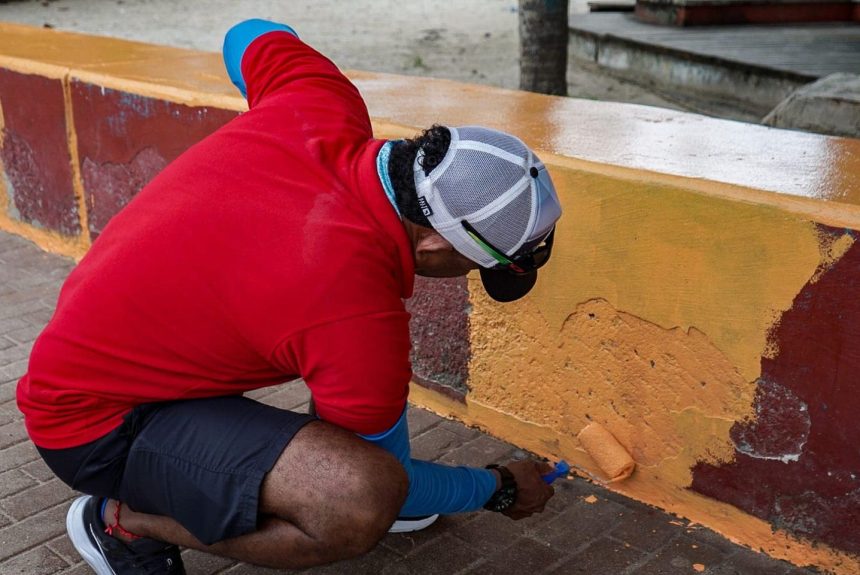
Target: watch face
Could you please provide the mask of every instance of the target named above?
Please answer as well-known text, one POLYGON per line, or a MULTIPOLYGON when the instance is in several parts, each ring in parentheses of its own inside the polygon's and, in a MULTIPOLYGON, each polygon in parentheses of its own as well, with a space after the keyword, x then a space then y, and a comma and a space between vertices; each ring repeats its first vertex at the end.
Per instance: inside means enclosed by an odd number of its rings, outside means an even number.
POLYGON ((504 488, 498 492, 498 498, 496 504, 497 511, 503 511, 514 505, 516 498, 516 488, 504 488))

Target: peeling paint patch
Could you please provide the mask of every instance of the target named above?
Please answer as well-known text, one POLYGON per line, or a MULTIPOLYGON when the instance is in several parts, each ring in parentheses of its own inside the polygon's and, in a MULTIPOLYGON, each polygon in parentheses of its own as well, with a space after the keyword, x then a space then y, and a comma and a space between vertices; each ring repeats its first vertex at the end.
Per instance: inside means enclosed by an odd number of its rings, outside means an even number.
POLYGON ((87 198, 90 231, 94 240, 98 236, 111 218, 121 209, 156 175, 167 165, 167 161, 151 148, 147 148, 139 152, 128 164, 97 164, 89 158, 84 158, 82 162, 82 177, 85 189, 89 191, 87 198))
POLYGON ((737 423, 730 434, 737 447, 735 462, 721 464, 699 462, 693 468, 692 490, 731 504, 770 522, 772 526, 853 554, 860 553, 860 542, 855 525, 860 513, 860 427, 857 423, 860 412, 860 391, 858 387, 860 363, 860 247, 845 230, 821 227, 821 236, 829 240, 825 248, 844 252, 839 259, 823 257, 819 270, 795 298, 792 307, 782 315, 769 334, 778 354, 761 359, 762 374, 755 400, 756 418, 737 423))
POLYGON ((0 98, 3 116, 0 137, 0 157, 5 173, 7 201, 2 203, 12 218, 36 227, 68 235, 77 235, 80 231, 76 202, 72 182, 71 162, 66 137, 65 106, 61 81, 0 69, 0 98), (39 105, 38 113, 33 113, 32 104, 35 100, 39 105))
POLYGON ((89 213, 88 223, 91 237, 95 238, 111 218, 156 174, 190 147, 211 134, 236 116, 236 112, 208 107, 193 107, 94 85, 72 78, 70 90, 85 198, 89 213))
POLYGON ((799 460, 809 435, 811 422, 807 405, 796 396, 790 389, 773 382, 759 379, 755 401, 755 415, 742 424, 733 426, 731 436, 737 451, 754 458, 777 460, 786 463, 799 460))

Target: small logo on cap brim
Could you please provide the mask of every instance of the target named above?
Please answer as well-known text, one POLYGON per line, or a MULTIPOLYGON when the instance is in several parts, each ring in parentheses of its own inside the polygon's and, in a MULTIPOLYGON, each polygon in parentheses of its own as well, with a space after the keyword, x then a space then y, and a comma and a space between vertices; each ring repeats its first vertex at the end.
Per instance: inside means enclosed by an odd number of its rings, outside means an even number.
POLYGON ((424 196, 418 196, 418 200, 419 206, 424 216, 428 217, 433 215, 433 211, 427 202, 424 196))

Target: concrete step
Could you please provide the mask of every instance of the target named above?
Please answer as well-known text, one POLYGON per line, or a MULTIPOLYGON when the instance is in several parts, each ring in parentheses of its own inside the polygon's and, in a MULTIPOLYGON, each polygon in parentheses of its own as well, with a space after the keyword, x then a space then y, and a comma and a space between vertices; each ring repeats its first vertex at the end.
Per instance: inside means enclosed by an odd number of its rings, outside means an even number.
POLYGON ((656 26, 640 22, 630 13, 594 13, 575 16, 570 21, 571 34, 570 53, 572 67, 583 60, 594 62, 605 69, 628 80, 649 86, 663 93, 699 104, 701 112, 737 119, 761 118, 797 89, 822 77, 837 72, 860 73, 860 26, 849 23, 826 23, 765 26, 744 25, 685 28, 656 26))

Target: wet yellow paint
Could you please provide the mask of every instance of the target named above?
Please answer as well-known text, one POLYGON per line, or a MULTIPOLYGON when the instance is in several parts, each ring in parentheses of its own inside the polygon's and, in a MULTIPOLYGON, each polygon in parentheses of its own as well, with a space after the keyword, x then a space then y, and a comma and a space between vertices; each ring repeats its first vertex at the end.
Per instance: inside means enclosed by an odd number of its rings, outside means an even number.
POLYGON ((653 107, 547 96, 434 79, 354 72, 351 76, 366 99, 373 118, 395 124, 423 127, 435 123, 487 125, 516 133, 544 154, 590 161, 607 165, 706 180, 811 199, 838 202, 860 206, 860 180, 856 176, 860 161, 860 140, 830 137, 728 121, 653 107))
POLYGON ((747 544, 773 549, 779 558, 781 537, 756 527, 753 539, 740 538, 737 524, 753 519, 736 510, 726 522, 706 518, 714 506, 687 492, 695 462, 730 461, 735 450, 728 433, 734 423, 751 415, 756 380, 771 324, 822 266, 832 264, 847 248, 839 243, 823 249, 818 229, 809 219, 770 206, 738 202, 650 180, 642 173, 639 179, 626 179, 555 167, 554 174, 566 213, 559 225, 553 262, 542 270, 533 295, 514 304, 500 305, 486 297, 476 278, 472 278, 472 350, 468 417, 480 421, 489 409, 515 416, 493 421, 489 428, 507 438, 521 438, 521 421, 532 423, 538 451, 572 459, 597 476, 599 471, 572 438, 592 420, 604 425, 632 455, 640 468, 619 490, 688 517, 703 517, 706 525, 718 525, 747 544), (483 405, 480 418, 473 413, 475 404, 483 405))
POLYGON ((770 203, 744 202, 681 187, 682 181, 668 182, 641 172, 636 178, 552 166, 565 211, 556 240, 556 253, 530 296, 514 304, 497 304, 485 296, 477 277, 470 277, 472 352, 467 406, 441 405, 420 392, 415 399, 546 456, 566 458, 596 477, 601 473, 574 436, 592 420, 609 429, 640 465, 633 476, 612 488, 717 529, 736 540, 799 564, 811 562, 845 574, 860 567, 859 560, 820 546, 812 553, 808 544, 771 531, 770 526, 742 512, 689 491, 692 465, 699 461, 714 463, 731 460, 735 451, 728 432, 734 423, 751 415, 755 385, 772 321, 788 308, 801 288, 846 251, 851 239, 825 240, 808 215, 780 209, 770 203))
POLYGON ((0 66, 23 73, 34 73, 53 78, 72 78, 109 88, 191 105, 208 105, 234 110, 243 110, 247 107, 243 99, 229 81, 219 54, 53 30, 49 30, 0 22, 0 66))

